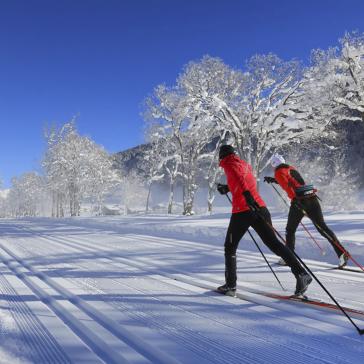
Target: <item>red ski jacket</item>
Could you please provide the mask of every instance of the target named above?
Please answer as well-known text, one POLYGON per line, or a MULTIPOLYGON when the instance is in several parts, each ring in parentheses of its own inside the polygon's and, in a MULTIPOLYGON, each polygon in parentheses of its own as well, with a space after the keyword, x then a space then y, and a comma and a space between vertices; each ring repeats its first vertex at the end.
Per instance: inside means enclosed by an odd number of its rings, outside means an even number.
POLYGON ((275 178, 276 180, 282 188, 287 193, 289 198, 292 199, 296 197, 296 188, 306 185, 303 179, 297 170, 292 166, 285 164, 280 164, 275 170, 275 178))
POLYGON ((236 213, 250 210, 243 195, 243 191, 249 191, 260 207, 264 207, 266 206, 263 200, 257 190, 257 185, 256 180, 253 174, 251 165, 234 154, 231 154, 221 160, 219 165, 224 169, 226 176, 229 189, 232 194, 232 213, 236 213))

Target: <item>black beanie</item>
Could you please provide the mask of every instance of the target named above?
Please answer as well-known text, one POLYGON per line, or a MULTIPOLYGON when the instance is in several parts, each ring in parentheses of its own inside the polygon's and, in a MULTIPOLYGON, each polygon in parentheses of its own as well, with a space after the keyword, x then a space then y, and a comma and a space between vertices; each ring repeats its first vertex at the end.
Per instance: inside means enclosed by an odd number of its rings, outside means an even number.
POLYGON ((220 147, 219 154, 219 159, 221 160, 227 156, 235 153, 234 148, 230 145, 223 145, 220 147))

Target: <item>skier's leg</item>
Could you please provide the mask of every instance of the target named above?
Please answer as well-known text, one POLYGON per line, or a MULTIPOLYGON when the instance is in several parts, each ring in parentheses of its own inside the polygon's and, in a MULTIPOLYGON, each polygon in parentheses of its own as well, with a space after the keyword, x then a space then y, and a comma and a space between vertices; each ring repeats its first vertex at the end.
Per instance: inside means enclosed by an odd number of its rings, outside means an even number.
POLYGON ((279 241, 272 227, 271 216, 267 208, 260 208, 259 213, 260 217, 255 220, 252 225, 253 229, 255 230, 262 240, 265 245, 273 252, 277 255, 283 258, 284 260, 291 269, 292 273, 297 277, 305 271, 291 250, 286 246, 279 241))
POLYGON ((304 215, 302 211, 292 202, 289 212, 288 217, 286 228, 286 241, 287 247, 291 249, 293 251, 295 248, 295 234, 298 226, 302 219, 304 215))
POLYGON ((325 223, 321 207, 317 197, 315 197, 302 201, 302 205, 308 216, 311 220, 320 234, 327 239, 332 246, 336 253, 339 258, 346 250, 340 243, 338 239, 332 230, 325 223))
POLYGON ((236 251, 238 247, 239 242, 245 233, 248 229, 253 219, 251 212, 232 213, 225 240, 224 248, 225 252, 225 277, 227 286, 235 288, 236 286, 237 275, 236 274, 236 251))

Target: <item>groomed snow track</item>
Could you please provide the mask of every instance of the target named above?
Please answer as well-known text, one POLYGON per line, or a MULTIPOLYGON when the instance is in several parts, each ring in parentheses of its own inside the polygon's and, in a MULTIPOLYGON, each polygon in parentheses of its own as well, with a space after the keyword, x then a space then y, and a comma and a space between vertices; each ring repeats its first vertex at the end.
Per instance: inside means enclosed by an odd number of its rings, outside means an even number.
MULTIPOLYGON (((29 349, 28 360, 39 363, 210 363, 297 363, 358 364, 364 361, 364 341, 340 312, 331 312, 297 305, 262 296, 260 290, 278 291, 274 279, 269 275, 259 255, 247 252, 239 257, 240 277, 253 277, 240 283, 239 290, 241 300, 216 294, 212 290, 222 281, 222 250, 203 243, 139 234, 118 234, 114 231, 69 226, 56 222, 8 221, 1 223, 5 236, 0 241, 0 260, 3 265, 0 286, 3 295, 29 349)), ((329 264, 310 261, 310 267, 331 287, 352 285, 357 290, 364 288, 364 276, 356 272, 332 270, 329 264)), ((363 309, 362 293, 355 292, 343 302, 354 309, 363 309)), ((287 268, 274 267, 280 274, 288 291, 295 285, 287 268)), ((364 327, 364 321, 359 314, 354 318, 360 327, 364 327)), ((313 287, 313 295, 322 300, 317 288, 313 287)))

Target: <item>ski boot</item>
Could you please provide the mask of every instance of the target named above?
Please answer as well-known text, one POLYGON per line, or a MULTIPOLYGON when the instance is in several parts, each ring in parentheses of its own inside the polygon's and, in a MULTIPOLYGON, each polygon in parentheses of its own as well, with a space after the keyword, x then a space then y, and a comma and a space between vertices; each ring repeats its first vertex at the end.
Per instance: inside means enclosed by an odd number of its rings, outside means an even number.
POLYGON ((234 297, 236 293, 236 286, 232 287, 230 287, 226 284, 222 285, 217 288, 217 292, 230 296, 232 296, 234 297))
POLYGON ((341 256, 339 258, 339 262, 338 269, 340 269, 344 268, 347 264, 349 257, 348 253, 344 252, 346 253, 341 254, 341 256))
POLYGON ((283 266, 287 266, 287 264, 283 258, 282 258, 276 263, 279 265, 283 266))
POLYGON ((310 283, 312 282, 312 277, 307 273, 305 272, 298 275, 296 285, 295 296, 304 296, 304 294, 306 291, 310 283))
POLYGON ((236 288, 236 283, 237 279, 236 272, 236 255, 225 255, 225 284, 217 288, 217 292, 227 295, 231 296, 235 296, 236 288))

